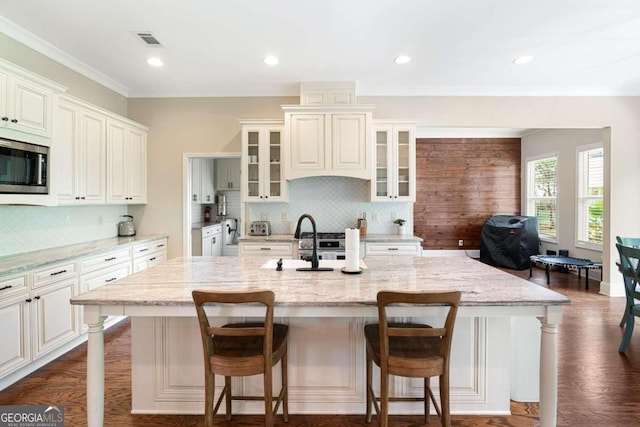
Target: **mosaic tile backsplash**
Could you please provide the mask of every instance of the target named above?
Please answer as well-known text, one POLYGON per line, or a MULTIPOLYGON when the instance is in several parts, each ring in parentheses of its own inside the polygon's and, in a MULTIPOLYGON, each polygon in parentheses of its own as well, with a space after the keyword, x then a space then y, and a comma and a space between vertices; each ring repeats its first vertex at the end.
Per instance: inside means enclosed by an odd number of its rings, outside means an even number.
POLYGON ((56 207, 34 206, 0 206, 0 256, 10 255, 89 241, 117 236, 117 224, 124 219, 120 216, 127 214, 127 207, 124 205, 74 206, 56 207))
MULTIPOLYGON (((394 216, 408 221, 405 225, 408 230, 412 230, 412 203, 393 203, 381 202, 373 203, 369 201, 369 193, 370 189, 368 181, 353 178, 335 177, 314 177, 292 180, 289 184, 289 203, 249 203, 247 213, 250 221, 259 220, 270 220, 273 234, 289 234, 294 231, 298 217, 306 213, 310 214, 315 220, 319 232, 333 232, 342 231, 346 228, 356 227, 357 220, 365 211, 368 222, 367 232, 371 234, 396 234, 396 226, 390 219, 394 216)), ((303 230, 311 230, 309 222, 305 221, 303 230)))

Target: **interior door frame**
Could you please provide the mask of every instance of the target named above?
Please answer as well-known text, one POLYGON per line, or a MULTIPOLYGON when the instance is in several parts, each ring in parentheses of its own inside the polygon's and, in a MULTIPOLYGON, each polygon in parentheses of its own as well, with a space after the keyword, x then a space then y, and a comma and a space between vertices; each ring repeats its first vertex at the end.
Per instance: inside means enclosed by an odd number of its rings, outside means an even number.
MULTIPOLYGON (((182 201, 183 209, 183 224, 182 228, 183 244, 183 251, 182 255, 186 257, 191 256, 191 216, 192 212, 191 205, 191 167, 191 160, 195 158, 223 159, 226 158, 241 158, 241 152, 226 152, 222 153, 183 153, 183 197, 182 201)), ((241 217, 244 217, 244 203, 241 206, 241 217)))

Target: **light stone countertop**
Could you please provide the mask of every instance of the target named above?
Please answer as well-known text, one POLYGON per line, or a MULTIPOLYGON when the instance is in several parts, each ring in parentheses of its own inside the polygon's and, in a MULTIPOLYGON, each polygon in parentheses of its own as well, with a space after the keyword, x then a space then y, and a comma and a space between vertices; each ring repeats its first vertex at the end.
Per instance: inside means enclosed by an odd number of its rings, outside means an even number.
POLYGON ((148 269, 73 298, 71 302, 78 305, 155 306, 188 306, 193 304, 191 291, 195 289, 222 289, 230 291, 270 289, 276 293, 276 306, 305 307, 351 307, 376 305, 376 293, 381 290, 447 290, 458 289, 462 291, 461 305, 474 306, 528 306, 567 305, 571 301, 563 295, 467 257, 385 257, 364 259, 368 267, 360 274, 343 274, 339 269, 329 272, 299 272, 294 269, 277 270, 261 268, 268 260, 245 257, 180 257, 165 262, 148 269))
POLYGON ((102 253, 120 248, 168 237, 165 235, 142 235, 144 236, 120 237, 116 237, 51 248, 1 257, 0 258, 0 276, 5 275, 18 273, 47 265, 72 259, 102 253))

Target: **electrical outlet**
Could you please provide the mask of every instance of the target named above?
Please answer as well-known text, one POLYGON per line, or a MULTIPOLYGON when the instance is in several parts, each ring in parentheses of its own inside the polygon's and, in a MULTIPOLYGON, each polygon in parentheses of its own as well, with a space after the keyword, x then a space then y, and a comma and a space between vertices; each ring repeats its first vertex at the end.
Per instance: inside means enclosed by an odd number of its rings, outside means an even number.
POLYGON ((281 217, 282 221, 287 221, 289 220, 288 216, 288 212, 286 211, 282 211, 282 215, 281 217))
POLYGON ((459 247, 463 247, 464 243, 465 242, 461 239, 459 240, 458 241, 458 245, 459 247))
POLYGON ((396 221, 394 220, 398 219, 397 212, 392 212, 391 215, 391 221, 396 221))
POLYGON ((98 215, 97 218, 97 223, 98 225, 102 225, 103 223, 103 217, 102 215, 98 215))
POLYGON ((260 220, 265 221, 269 221, 270 219, 270 217, 269 212, 261 212, 260 216, 260 220))
POLYGON ((377 212, 373 211, 375 212, 372 212, 371 217, 371 221, 373 222, 377 222, 378 220, 378 216, 377 212))

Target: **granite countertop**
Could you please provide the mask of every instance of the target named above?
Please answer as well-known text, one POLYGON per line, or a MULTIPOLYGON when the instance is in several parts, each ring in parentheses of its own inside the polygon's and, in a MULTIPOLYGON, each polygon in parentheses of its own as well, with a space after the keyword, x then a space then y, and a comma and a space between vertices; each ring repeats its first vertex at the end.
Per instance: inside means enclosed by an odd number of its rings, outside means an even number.
POLYGON ((125 247, 158 239, 168 237, 165 235, 146 235, 142 236, 122 237, 116 237, 51 248, 1 257, 0 258, 0 275, 19 273, 28 270, 63 261, 101 253, 121 247, 125 247))
POLYGON ((461 305, 472 306, 520 306, 567 305, 571 301, 563 295, 467 257, 440 257, 372 258, 364 260, 368 267, 360 274, 343 274, 339 268, 329 272, 299 272, 292 269, 277 271, 273 268, 260 268, 267 262, 273 264, 273 260, 239 257, 179 257, 75 297, 71 300, 72 304, 83 305, 189 306, 193 304, 191 293, 192 289, 222 289, 231 291, 269 289, 275 292, 277 306, 350 307, 376 305, 376 293, 381 290, 449 290, 458 289, 462 291, 461 305))
MULTIPOLYGON (((424 240, 418 236, 410 235, 384 234, 368 234, 360 239, 361 242, 389 242, 393 243, 404 242, 421 242, 424 240)), ((292 234, 274 235, 264 236, 244 236, 239 239, 241 241, 273 241, 296 242, 300 239, 294 238, 292 234)))

